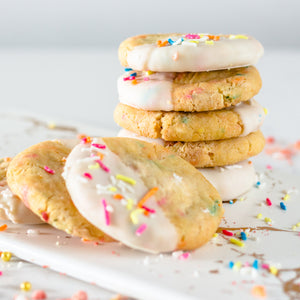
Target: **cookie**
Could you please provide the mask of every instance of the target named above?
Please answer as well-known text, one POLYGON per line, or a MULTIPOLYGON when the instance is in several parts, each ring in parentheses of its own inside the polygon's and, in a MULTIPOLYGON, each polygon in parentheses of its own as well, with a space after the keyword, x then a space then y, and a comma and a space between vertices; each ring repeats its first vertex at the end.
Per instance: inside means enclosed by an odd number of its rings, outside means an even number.
POLYGON ((258 93, 262 85, 261 79, 259 73, 255 67, 249 66, 250 67, 237 68, 226 70, 219 70, 215 71, 190 73, 186 72, 180 73, 164 73, 132 71, 127 72, 118 79, 118 89, 119 99, 121 103, 140 109, 154 111, 176 111, 195 112, 222 109, 250 99, 258 93))
POLYGON ((198 170, 204 175, 207 180, 211 182, 218 191, 223 201, 231 200, 239 197, 249 191, 254 185, 257 180, 256 173, 252 161, 243 161, 236 164, 231 165, 227 165, 223 167, 205 168, 199 168, 198 170))
POLYGON ((160 72, 198 72, 232 68, 252 65, 256 64, 259 59, 263 54, 263 47, 259 42, 250 36, 240 35, 230 35, 190 34, 169 33, 165 34, 148 34, 131 37, 122 42, 119 48, 119 58, 122 65, 139 71, 148 70, 160 72))
POLYGON ((18 154, 11 162, 8 167, 7 174, 8 183, 13 193, 17 195, 24 203, 29 208, 44 221, 57 228, 65 231, 69 234, 89 240, 104 241, 112 241, 112 239, 88 222, 78 211, 74 205, 65 185, 62 175, 65 161, 71 150, 71 149, 59 141, 46 141, 33 146, 18 154))
POLYGON ((119 137, 129 137, 138 139, 153 143, 157 143, 172 151, 176 154, 183 158, 196 167, 199 168, 223 166, 234 164, 247 159, 258 154, 263 150, 265 143, 264 137, 261 131, 253 132, 246 136, 224 140, 200 142, 167 142, 161 139, 152 139, 140 136, 123 129, 118 134, 119 137))
POLYGON ((12 193, 8 186, 6 176, 7 169, 11 159, 9 158, 2 158, 0 161, 0 220, 8 220, 16 224, 39 224, 44 222, 35 215, 32 211, 28 209, 18 197, 12 193))
POLYGON ((139 135, 151 138, 161 138, 166 141, 181 141, 188 142, 205 141, 225 139, 248 135, 250 133, 258 130, 264 121, 265 115, 263 107, 254 100, 250 100, 239 104, 229 109, 206 112, 196 112, 192 113, 178 112, 147 111, 138 109, 119 103, 116 108, 114 114, 115 122, 120 126, 139 135))
POLYGON ((117 138, 96 138, 91 143, 77 145, 68 157, 66 162, 65 175, 66 184, 74 203, 82 215, 92 223, 110 236, 133 248, 153 253, 166 252, 180 249, 189 250, 197 248, 209 240, 217 229, 223 213, 220 196, 214 187, 202 176, 200 172, 185 161, 159 145, 148 143, 134 139, 117 138))

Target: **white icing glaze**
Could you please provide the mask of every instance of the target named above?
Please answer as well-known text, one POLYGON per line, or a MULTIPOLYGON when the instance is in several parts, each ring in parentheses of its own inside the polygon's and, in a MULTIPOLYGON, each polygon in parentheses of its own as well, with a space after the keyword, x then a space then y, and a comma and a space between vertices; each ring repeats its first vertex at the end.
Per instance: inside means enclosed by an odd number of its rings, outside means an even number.
POLYGON ((121 76, 118 80, 118 89, 119 99, 121 103, 134 107, 141 109, 148 110, 158 110, 169 111, 173 110, 173 108, 171 92, 174 75, 173 73, 156 73, 149 76, 150 80, 146 81, 142 80, 137 84, 133 85, 130 80, 126 81, 123 80, 124 76, 121 76), (158 74, 160 75, 158 78, 158 74))
POLYGON ((0 220, 8 220, 14 223, 27 224, 39 224, 44 222, 41 219, 28 209, 18 197, 12 193, 7 184, 5 180, 3 180, 0 185, 0 220))
MULTIPOLYGON (((74 148, 67 159, 64 174, 68 190, 76 207, 83 216, 94 225, 112 237, 133 248, 155 253, 175 250, 177 243, 178 236, 175 228, 165 216, 155 199, 155 195, 148 199, 146 203, 147 207, 156 210, 147 217, 143 213, 137 214, 138 224, 133 224, 130 220, 130 215, 138 202, 148 191, 142 180, 137 172, 123 163, 118 156, 111 152, 108 148, 104 149, 91 149, 90 144, 80 144, 74 148), (98 151, 104 154, 103 164, 109 168, 109 173, 100 168, 96 169, 89 169, 89 166, 95 165, 95 157, 91 157, 91 153, 95 153, 98 151), (132 185, 116 178, 117 173, 127 176, 136 180, 136 184, 132 185), (105 199, 111 220, 110 225, 107 225, 102 200, 105 199), (146 224, 147 227, 141 235, 137 236, 136 231, 142 224, 146 224), (117 193, 121 194, 125 197, 121 200, 117 200, 112 197, 117 193), (133 203, 132 210, 127 209, 128 199, 132 199, 133 203), (87 172, 92 175, 92 179, 85 178, 83 174, 87 172)), ((104 144, 103 139, 95 139, 94 142, 104 144)))
POLYGON ((147 44, 133 48, 133 50, 128 52, 127 59, 128 66, 135 70, 148 70, 160 72, 186 72, 184 71, 195 72, 232 68, 256 64, 258 60, 263 54, 263 47, 258 41, 248 36, 248 39, 230 38, 222 38, 218 41, 212 41, 212 44, 207 44, 208 41, 203 40, 194 42, 188 40, 184 43, 162 47, 158 47, 154 44, 147 44))
POLYGON ((142 140, 149 143, 156 143, 161 145, 164 146, 165 142, 164 140, 159 138, 155 139, 141 136, 132 132, 132 131, 127 130, 122 128, 118 133, 117 137, 122 137, 133 138, 137 139, 142 140))
POLYGON ((258 130, 264 122, 265 116, 264 108, 257 102, 255 100, 251 99, 251 100, 244 102, 241 103, 233 107, 233 110, 237 113, 238 113, 243 123, 243 131, 241 135, 241 136, 245 136, 249 134, 258 130))
POLYGON ((230 200, 238 197, 250 190, 256 181, 256 175, 254 167, 252 163, 248 163, 248 161, 244 161, 233 165, 229 165, 224 167, 206 168, 199 168, 198 170, 204 175, 207 180, 211 182, 218 191, 223 201, 230 200))

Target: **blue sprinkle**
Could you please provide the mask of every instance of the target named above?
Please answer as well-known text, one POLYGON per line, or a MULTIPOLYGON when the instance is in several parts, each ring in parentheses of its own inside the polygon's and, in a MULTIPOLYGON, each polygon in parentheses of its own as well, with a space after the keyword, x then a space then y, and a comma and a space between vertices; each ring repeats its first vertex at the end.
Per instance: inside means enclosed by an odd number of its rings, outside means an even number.
POLYGON ((126 68, 124 69, 126 73, 127 72, 134 70, 131 68, 126 68))
POLYGON ((229 263, 229 267, 231 270, 234 266, 234 263, 235 262, 231 261, 229 263))
POLYGON ((243 240, 247 240, 247 236, 245 232, 241 232, 241 239, 243 240))
POLYGON ((258 260, 254 260, 252 267, 256 269, 258 269, 258 260))
POLYGON ((284 210, 286 210, 287 209, 285 204, 282 202, 280 202, 280 208, 284 210))
POLYGON ((229 204, 233 204, 233 200, 229 200, 229 204))
POLYGON ((169 37, 168 41, 172 46, 174 43, 174 41, 170 38, 169 37))
POLYGON ((259 181, 257 181, 255 185, 257 188, 261 185, 261 182, 259 181))
POLYGON ((135 72, 129 75, 132 76, 130 77, 137 76, 137 73, 135 72))

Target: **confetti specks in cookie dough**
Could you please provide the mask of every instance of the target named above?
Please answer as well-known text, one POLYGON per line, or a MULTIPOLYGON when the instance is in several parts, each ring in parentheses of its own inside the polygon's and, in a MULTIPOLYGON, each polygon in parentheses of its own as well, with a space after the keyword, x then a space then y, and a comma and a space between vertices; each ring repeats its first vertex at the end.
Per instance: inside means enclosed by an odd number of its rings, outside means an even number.
POLYGON ((47 166, 46 164, 44 167, 44 169, 45 171, 50 174, 55 174, 55 171, 47 166))

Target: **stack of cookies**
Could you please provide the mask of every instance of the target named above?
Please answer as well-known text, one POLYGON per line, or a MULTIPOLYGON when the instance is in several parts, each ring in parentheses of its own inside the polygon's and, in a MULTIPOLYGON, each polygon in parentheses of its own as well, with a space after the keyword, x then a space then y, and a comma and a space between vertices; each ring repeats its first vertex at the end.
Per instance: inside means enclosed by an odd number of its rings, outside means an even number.
POLYGON ((119 56, 121 63, 125 68, 125 73, 118 81, 119 103, 115 110, 114 116, 116 123, 123 128, 118 136, 132 137, 159 143, 185 159, 201 171, 206 178, 217 188, 223 200, 229 200, 237 197, 249 190, 256 180, 253 164, 248 159, 262 151, 265 143, 263 135, 259 129, 265 119, 265 110, 253 98, 259 91, 262 85, 259 73, 254 66, 263 53, 263 48, 259 42, 250 36, 240 35, 179 34, 154 34, 132 37, 124 41, 119 47, 119 56))

